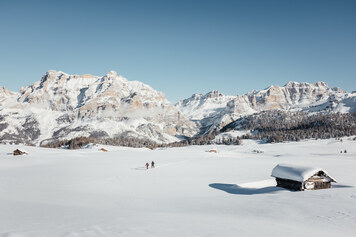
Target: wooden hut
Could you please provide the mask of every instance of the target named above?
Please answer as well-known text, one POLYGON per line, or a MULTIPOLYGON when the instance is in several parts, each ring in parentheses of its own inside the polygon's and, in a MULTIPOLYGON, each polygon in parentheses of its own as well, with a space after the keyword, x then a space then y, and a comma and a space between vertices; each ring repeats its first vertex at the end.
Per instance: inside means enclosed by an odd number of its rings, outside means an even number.
POLYGON ((328 175, 326 171, 320 168, 301 166, 292 165, 286 164, 278 164, 272 171, 271 177, 276 177, 277 187, 281 187, 289 189, 298 191, 309 190, 326 189, 331 187, 331 182, 336 182, 336 180, 329 175, 328 175))
POLYGON ((104 148, 99 149, 103 152, 108 152, 108 150, 104 148))
POLYGON ((13 154, 14 156, 27 154, 27 153, 22 151, 18 149, 17 149, 13 151, 13 154))

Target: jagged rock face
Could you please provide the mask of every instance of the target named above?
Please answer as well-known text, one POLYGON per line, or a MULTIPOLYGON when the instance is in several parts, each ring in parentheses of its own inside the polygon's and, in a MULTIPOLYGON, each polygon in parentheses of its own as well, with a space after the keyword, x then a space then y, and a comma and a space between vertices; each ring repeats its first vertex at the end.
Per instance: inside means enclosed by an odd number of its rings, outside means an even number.
POLYGON ((4 115, 7 127, 0 132, 0 138, 11 143, 11 139, 3 139, 5 135, 9 138, 12 133, 14 138, 19 133, 17 129, 23 125, 24 121, 19 120, 15 115, 30 117, 37 122, 40 135, 26 141, 35 144, 39 144, 43 141, 51 141, 55 139, 68 139, 79 136, 88 136, 92 134, 112 137, 117 136, 129 131, 131 135, 160 142, 167 142, 177 140, 176 136, 192 136, 196 131, 195 125, 183 117, 180 113, 165 97, 163 93, 156 91, 149 86, 137 81, 130 81, 112 71, 102 77, 88 75, 69 75, 63 72, 50 70, 46 73, 40 81, 22 89, 17 93, 6 92, 7 97, 1 95, 6 93, 0 90, 0 115, 4 115), (17 103, 9 103, 10 99, 17 103))
POLYGON ((339 93, 346 93, 339 88, 329 88, 325 82, 318 82, 314 84, 305 83, 289 82, 284 87, 272 86, 260 91, 253 91, 245 95, 237 96, 234 100, 229 102, 228 107, 231 113, 246 114, 250 114, 254 112, 266 111, 276 109, 281 109, 286 110, 296 108, 301 108, 309 106, 314 103, 327 100, 331 95, 339 93))
POLYGON ((276 110, 305 111, 313 112, 317 111, 356 112, 356 94, 350 94, 338 88, 329 88, 325 82, 319 82, 314 84, 291 82, 282 87, 272 86, 260 91, 255 91, 239 96, 227 96, 217 91, 213 91, 206 94, 195 94, 189 98, 180 101, 174 106, 166 99, 163 93, 156 91, 149 86, 137 81, 129 81, 113 71, 102 77, 90 75, 71 75, 57 71, 48 71, 41 80, 29 86, 22 88, 17 94, 0 87, 0 142, 14 142, 34 144, 38 145, 42 143, 58 140, 69 139, 81 136, 104 137, 134 137, 153 140, 159 142, 169 142, 174 141, 183 136, 192 136, 198 134, 204 134, 219 129, 240 117, 263 111, 276 110))
POLYGON ((15 95, 15 93, 6 89, 7 88, 1 87, 0 88, 0 106, 2 106, 4 102, 15 95))
POLYGON ((333 105, 328 105, 319 106, 324 103, 327 103, 330 97, 338 97, 337 101, 341 101, 350 95, 339 88, 329 88, 327 84, 323 82, 318 82, 314 84, 305 83, 289 82, 284 87, 276 86, 272 86, 260 91, 253 91, 241 96, 228 96, 220 94, 214 98, 220 99, 209 99, 211 94, 215 95, 217 92, 212 92, 205 95, 195 94, 188 99, 180 101, 176 106, 181 112, 188 117, 192 114, 202 116, 195 116, 197 125, 201 128, 200 133, 203 134, 215 129, 219 129, 231 122, 243 116, 263 111, 276 110, 274 109, 285 110, 306 110, 315 111, 315 107, 319 110, 336 108, 335 101, 333 105), (206 114, 206 108, 219 108, 214 110, 212 109, 206 114))
POLYGON ((172 106, 166 99, 163 93, 155 91, 151 87, 139 82, 131 82, 121 76, 118 76, 116 72, 111 72, 102 77, 96 77, 91 75, 75 76, 69 75, 61 72, 53 71, 48 71, 41 81, 20 90, 21 96, 17 99, 21 103, 28 103, 32 105, 47 109, 59 111, 77 110, 84 111, 96 111, 90 115, 95 117, 99 111, 111 109, 115 110, 120 107, 127 106, 128 110, 148 108, 161 106, 163 108, 172 106))
POLYGON ((227 103, 232 100, 235 96, 227 96, 217 91, 212 91, 204 95, 200 94, 193 94, 190 98, 179 101, 175 106, 188 118, 192 120, 201 120, 219 112, 225 108, 227 103))

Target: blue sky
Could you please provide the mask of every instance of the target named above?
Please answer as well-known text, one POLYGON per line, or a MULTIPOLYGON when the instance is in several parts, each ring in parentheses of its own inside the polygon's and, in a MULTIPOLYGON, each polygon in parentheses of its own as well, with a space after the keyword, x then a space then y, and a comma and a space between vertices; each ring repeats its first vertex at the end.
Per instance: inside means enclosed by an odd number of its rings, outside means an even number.
POLYGON ((72 74, 84 74, 103 75, 113 69, 128 79, 141 81, 164 93, 170 101, 175 102, 194 93, 205 93, 215 89, 230 95, 243 94, 253 89, 262 89, 270 85, 283 85, 289 81, 311 82, 324 81, 331 86, 338 86, 348 91, 356 90, 356 0, 307 0, 303 1, 281 0, 217 1, 219 0, 189 1, 134 1, 32 1, 0 0, 0 85, 14 91, 39 80, 46 71, 52 69, 59 70, 72 74))

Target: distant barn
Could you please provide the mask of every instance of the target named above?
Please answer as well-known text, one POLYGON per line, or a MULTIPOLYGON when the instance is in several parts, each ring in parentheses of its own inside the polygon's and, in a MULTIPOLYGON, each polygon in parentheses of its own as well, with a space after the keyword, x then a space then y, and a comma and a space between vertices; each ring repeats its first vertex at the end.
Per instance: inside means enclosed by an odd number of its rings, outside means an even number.
POLYGON ((301 166, 292 165, 284 164, 278 164, 272 171, 271 176, 276 178, 277 186, 297 191, 322 189, 331 188, 331 182, 336 182, 335 179, 328 175, 325 170, 320 168, 301 166))
POLYGON ((17 149, 13 151, 13 154, 14 156, 27 154, 27 153, 22 151, 18 149, 17 149))
POLYGON ((99 149, 103 152, 108 152, 108 150, 104 148, 99 149))

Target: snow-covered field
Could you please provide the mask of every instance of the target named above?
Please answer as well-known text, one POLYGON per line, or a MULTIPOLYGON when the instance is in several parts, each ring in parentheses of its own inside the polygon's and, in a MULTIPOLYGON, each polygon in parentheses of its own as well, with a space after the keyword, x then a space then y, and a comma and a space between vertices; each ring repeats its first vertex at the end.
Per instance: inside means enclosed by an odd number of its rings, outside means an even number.
POLYGON ((209 153, 211 146, 200 146, 151 150, 104 146, 109 152, 98 151, 101 146, 80 150, 66 150, 6 145, 0 145, 0 237, 14 237, 25 236, 38 237, 63 236, 67 237, 128 236, 259 236, 356 236, 356 142, 344 137, 343 142, 332 139, 279 144, 259 144, 247 140, 240 146, 216 146, 218 153, 209 153), (288 163, 322 167, 339 182, 330 189, 314 191, 294 192, 275 187, 275 181, 270 175, 273 167, 279 163, 288 163), (26 150, 30 155, 15 157, 9 154, 16 148, 26 150), (157 168, 146 170, 144 164, 154 160, 157 168), (256 153, 252 150, 261 150, 265 153, 256 153), (348 153, 339 153, 346 149, 348 153))

